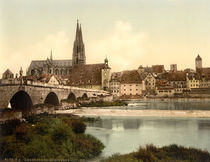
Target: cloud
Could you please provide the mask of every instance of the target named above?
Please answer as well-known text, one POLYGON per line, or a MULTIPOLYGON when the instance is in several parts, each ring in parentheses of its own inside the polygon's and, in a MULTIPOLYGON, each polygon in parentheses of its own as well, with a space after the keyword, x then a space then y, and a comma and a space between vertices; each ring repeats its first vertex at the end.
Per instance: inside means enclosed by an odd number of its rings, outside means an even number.
POLYGON ((113 31, 103 38, 99 40, 95 40, 89 43, 88 44, 88 50, 86 47, 88 62, 94 63, 98 62, 102 62, 106 55, 108 57, 112 71, 118 71, 128 69, 133 69, 137 68, 140 64, 140 59, 144 56, 146 52, 144 48, 144 44, 147 40, 148 38, 148 34, 140 31, 135 32, 133 29, 132 25, 128 22, 121 21, 117 21, 115 24, 114 29, 113 31))
POLYGON ((59 31, 58 33, 52 34, 47 35, 44 39, 34 44, 21 48, 17 51, 16 49, 10 48, 0 47, 0 51, 4 54, 1 56, 0 65, 0 71, 1 75, 8 67, 13 73, 17 73, 22 66, 25 73, 30 63, 33 60, 43 60, 50 56, 50 51, 52 48, 54 59, 71 59, 72 55, 72 41, 68 35, 63 31, 59 31))

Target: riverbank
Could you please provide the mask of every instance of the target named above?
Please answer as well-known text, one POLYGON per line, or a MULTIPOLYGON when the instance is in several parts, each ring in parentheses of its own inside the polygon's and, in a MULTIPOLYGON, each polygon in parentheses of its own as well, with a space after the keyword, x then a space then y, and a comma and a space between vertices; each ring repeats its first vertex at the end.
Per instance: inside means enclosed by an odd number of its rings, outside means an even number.
POLYGON ((186 117, 205 118, 210 118, 210 111, 202 110, 129 110, 111 109, 107 109, 89 108, 82 108, 78 109, 64 110, 59 110, 55 112, 58 114, 72 114, 82 116, 128 116, 133 117, 131 116, 148 117, 186 117))
POLYGON ((153 145, 148 145, 145 147, 140 147, 137 151, 127 154, 119 155, 121 154, 115 154, 104 160, 101 161, 103 162, 107 162, 126 161, 132 162, 141 161, 147 162, 158 161, 168 161, 172 162, 173 161, 182 162, 186 161, 193 162, 191 161, 202 162, 209 162, 210 157, 210 153, 206 151, 198 149, 185 147, 181 146, 178 146, 174 144, 172 145, 161 147, 157 147, 153 145))

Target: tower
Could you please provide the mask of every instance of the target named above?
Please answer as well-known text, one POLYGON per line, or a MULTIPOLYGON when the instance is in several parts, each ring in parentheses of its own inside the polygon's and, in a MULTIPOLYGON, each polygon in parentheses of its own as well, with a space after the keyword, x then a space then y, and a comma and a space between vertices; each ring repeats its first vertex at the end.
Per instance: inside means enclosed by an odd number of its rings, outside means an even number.
POLYGON ((106 57, 104 61, 104 66, 102 70, 102 89, 106 91, 109 89, 109 85, 111 78, 111 69, 108 64, 108 60, 106 57))
POLYGON ((170 71, 173 72, 177 72, 177 64, 171 64, 170 67, 170 71))
POLYGON ((73 48, 72 64, 72 66, 78 65, 82 65, 86 64, 85 48, 84 45, 82 36, 82 32, 81 23, 80 26, 78 21, 77 19, 76 35, 73 48))
POLYGON ((202 58, 198 55, 195 60, 195 64, 196 68, 195 66, 196 70, 198 69, 201 69, 202 67, 202 58))

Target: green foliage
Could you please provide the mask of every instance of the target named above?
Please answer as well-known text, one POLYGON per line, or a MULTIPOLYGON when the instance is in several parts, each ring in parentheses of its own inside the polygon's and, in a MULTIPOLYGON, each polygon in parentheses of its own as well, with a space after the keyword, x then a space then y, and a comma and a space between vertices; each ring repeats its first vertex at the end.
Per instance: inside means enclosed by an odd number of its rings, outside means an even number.
POLYGON ((161 148, 156 147, 153 145, 148 145, 145 147, 140 147, 137 152, 135 152, 128 154, 122 155, 116 154, 102 161, 107 162, 118 162, 123 161, 136 162, 134 161, 153 162, 209 162, 210 160, 210 155, 207 151, 203 151, 198 149, 190 148, 186 148, 182 146, 173 145, 165 146, 161 148))
MULTIPOLYGON (((89 135, 84 134, 86 126, 83 121, 84 120, 72 115, 51 115, 43 114, 41 115, 28 117, 25 122, 19 122, 19 124, 13 124, 17 122, 11 122, 11 125, 8 126, 14 129, 12 132, 2 135, 2 138, 0 140, 0 159, 8 158, 27 159, 25 158, 36 159, 71 159, 72 161, 76 161, 79 159, 86 159, 97 156, 100 154, 104 146, 100 141, 93 137, 89 135)), ((1 128, 6 129, 5 125, 1 128)))

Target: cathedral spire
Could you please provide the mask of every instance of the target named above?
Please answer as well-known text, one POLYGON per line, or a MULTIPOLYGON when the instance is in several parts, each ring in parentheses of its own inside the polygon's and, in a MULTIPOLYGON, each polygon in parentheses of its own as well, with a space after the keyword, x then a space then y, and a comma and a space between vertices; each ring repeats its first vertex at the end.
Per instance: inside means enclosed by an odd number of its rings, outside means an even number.
POLYGON ((72 66, 80 64, 79 65, 87 64, 86 63, 85 49, 82 36, 82 32, 81 23, 80 25, 78 19, 77 21, 76 32, 76 36, 75 38, 73 50, 72 61, 72 66))
POLYGON ((50 59, 51 60, 53 60, 52 50, 51 48, 50 59))
POLYGON ((80 30, 79 28, 80 32, 80 41, 83 42, 82 32, 81 23, 80 25, 80 30))
POLYGON ((79 24, 79 20, 77 18, 77 23, 76 32, 76 36, 75 40, 77 40, 78 41, 80 37, 80 31, 79 24))

